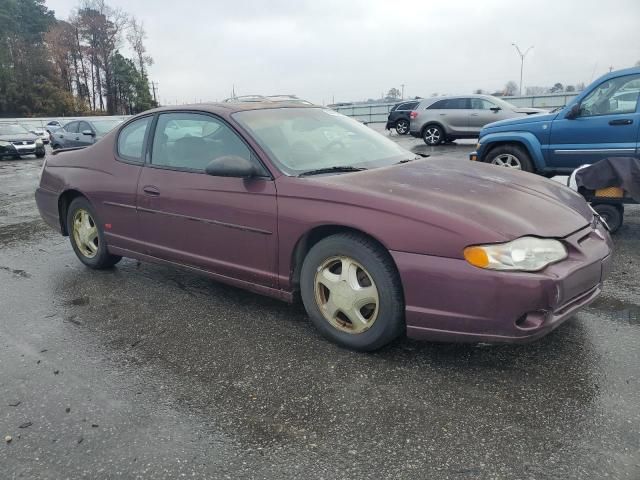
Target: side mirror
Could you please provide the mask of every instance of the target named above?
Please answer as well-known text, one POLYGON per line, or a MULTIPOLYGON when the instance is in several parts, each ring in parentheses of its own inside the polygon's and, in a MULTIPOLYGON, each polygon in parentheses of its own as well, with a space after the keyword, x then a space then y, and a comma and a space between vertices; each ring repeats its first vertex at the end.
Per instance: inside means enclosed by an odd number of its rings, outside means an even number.
POLYGON ((250 178, 258 175, 259 174, 258 170, 252 162, 242 157, 234 155, 229 155, 216 158, 209 163, 205 169, 205 173, 209 175, 223 177, 250 178))
POLYGON ((577 104, 572 105, 571 109, 568 111, 565 117, 566 119, 570 119, 571 120, 576 118, 580 115, 580 111, 581 109, 580 104, 575 103, 577 104))
POLYGON ((491 107, 490 110, 491 110, 495 113, 499 112, 501 109, 501 107, 497 106, 493 106, 495 107, 491 107))
POLYGON ((97 135, 91 130, 84 130, 81 132, 82 134, 83 135, 95 137, 97 135))

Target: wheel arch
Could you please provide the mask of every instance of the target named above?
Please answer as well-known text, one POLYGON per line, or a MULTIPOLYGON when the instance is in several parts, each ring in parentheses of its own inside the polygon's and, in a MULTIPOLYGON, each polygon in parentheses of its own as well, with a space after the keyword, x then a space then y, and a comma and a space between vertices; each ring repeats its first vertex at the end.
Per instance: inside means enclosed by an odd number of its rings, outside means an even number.
MULTIPOLYGON (((381 241, 376 236, 355 227, 337 224, 325 224, 316 226, 305 232, 297 241, 291 254, 289 275, 290 279, 290 285, 293 292, 299 292, 300 278, 303 263, 306 256, 313 246, 322 240, 330 236, 342 233, 353 233, 367 238, 376 244, 388 254, 389 248, 381 241)), ((394 260, 389 252, 389 256, 398 274, 398 278, 401 278, 394 260)))
POLYGON ((72 201, 78 197, 82 197, 88 200, 88 197, 78 190, 71 188, 64 191, 59 195, 58 200, 58 211, 61 230, 62 235, 67 236, 69 235, 67 224, 67 218, 68 208, 72 201))
POLYGON ((423 137, 424 135, 425 130, 430 126, 437 126, 442 130, 446 137, 449 133, 445 127, 441 122, 435 121, 427 121, 421 128, 420 132, 420 136, 423 137))
POLYGON ((528 154, 532 162, 536 172, 540 172, 544 171, 546 167, 546 163, 543 157, 541 145, 539 141, 534 135, 527 132, 520 132, 516 134, 507 134, 503 133, 489 134, 479 139, 485 146, 484 152, 479 160, 485 162, 493 149, 498 147, 508 145, 516 146, 524 149, 528 154))

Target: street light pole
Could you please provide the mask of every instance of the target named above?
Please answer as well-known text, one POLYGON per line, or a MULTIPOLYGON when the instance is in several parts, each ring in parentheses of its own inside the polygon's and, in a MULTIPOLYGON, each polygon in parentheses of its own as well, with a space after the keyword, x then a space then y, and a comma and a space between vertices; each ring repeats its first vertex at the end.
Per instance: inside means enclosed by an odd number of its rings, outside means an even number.
POLYGON ((520 96, 522 96, 523 76, 523 70, 524 60, 527 54, 534 46, 530 46, 523 54, 522 52, 516 43, 512 43, 521 59, 520 83, 519 90, 520 96))

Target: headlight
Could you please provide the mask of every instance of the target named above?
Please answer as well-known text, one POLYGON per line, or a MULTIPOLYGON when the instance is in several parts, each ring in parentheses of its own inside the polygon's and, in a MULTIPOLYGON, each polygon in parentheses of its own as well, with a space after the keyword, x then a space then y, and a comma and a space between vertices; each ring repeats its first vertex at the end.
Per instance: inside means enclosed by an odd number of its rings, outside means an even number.
POLYGON ((480 268, 496 270, 525 271, 538 271, 553 263, 563 260, 568 255, 565 246, 559 241, 552 239, 542 239, 534 237, 523 237, 504 244, 480 245, 467 247, 464 251, 464 257, 471 264, 480 268))
POLYGON ((43 143, 42 139, 39 138, 35 140, 36 147, 37 146, 42 146, 43 144, 43 143))

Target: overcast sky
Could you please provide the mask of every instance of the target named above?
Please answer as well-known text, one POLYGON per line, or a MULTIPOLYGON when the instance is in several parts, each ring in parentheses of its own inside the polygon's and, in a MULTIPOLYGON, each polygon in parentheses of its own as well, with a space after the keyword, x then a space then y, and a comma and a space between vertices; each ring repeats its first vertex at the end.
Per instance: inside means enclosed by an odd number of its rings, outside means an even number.
MULTIPOLYGON (((234 83, 237 94, 261 94, 292 93, 318 103, 376 98, 391 88, 405 84, 405 96, 471 92, 478 88, 493 90, 502 88, 508 80, 519 82, 520 59, 511 44, 516 41, 522 49, 535 45, 525 60, 524 86, 547 86, 559 82, 565 84, 588 83, 613 67, 617 69, 631 66, 640 59, 640 0, 460 0, 453 2, 426 0, 262 0, 107 0, 110 5, 121 8, 144 22, 148 34, 147 47, 156 62, 150 70, 151 79, 159 83, 159 93, 162 103, 220 100, 229 96, 234 83)), ((47 6, 55 11, 58 18, 66 18, 79 2, 75 0, 46 0, 47 6)))

